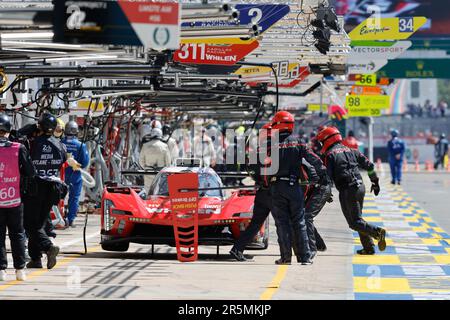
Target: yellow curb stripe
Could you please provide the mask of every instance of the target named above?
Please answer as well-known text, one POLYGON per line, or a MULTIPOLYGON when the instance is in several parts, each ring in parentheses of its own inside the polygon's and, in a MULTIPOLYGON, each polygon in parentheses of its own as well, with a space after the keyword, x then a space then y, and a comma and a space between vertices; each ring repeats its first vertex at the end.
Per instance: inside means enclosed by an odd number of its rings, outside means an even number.
POLYGON ((260 297, 260 300, 271 300, 273 296, 279 288, 281 284, 287 273, 288 267, 288 265, 282 265, 278 267, 277 272, 276 274, 267 288, 262 294, 260 297))

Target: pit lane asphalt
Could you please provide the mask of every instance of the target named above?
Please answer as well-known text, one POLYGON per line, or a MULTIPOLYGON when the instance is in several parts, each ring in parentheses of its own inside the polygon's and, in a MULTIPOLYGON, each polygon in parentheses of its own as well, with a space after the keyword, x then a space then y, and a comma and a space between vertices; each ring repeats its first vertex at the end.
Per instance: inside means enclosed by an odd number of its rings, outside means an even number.
POLYGON ((385 171, 380 198, 368 194, 364 214, 368 221, 386 226, 388 230, 388 250, 380 255, 365 257, 354 256, 354 251, 360 246, 357 236, 348 229, 337 200, 327 205, 317 219, 317 225, 328 246, 328 251, 319 254, 312 266, 277 266, 273 263, 278 257, 275 229, 271 219, 270 244, 269 250, 245 252, 253 257, 252 261, 241 263, 231 260, 228 254, 229 247, 221 247, 220 255, 216 256, 214 247, 200 247, 199 261, 192 263, 177 262, 175 248, 156 246, 156 254, 152 256, 150 246, 132 245, 127 253, 103 252, 99 246, 99 216, 90 215, 87 234, 89 253, 85 255, 75 254, 83 251, 82 238, 83 215, 76 222, 76 228, 58 231, 56 243, 63 248, 57 266, 51 270, 29 270, 29 280, 22 283, 13 280, 13 270, 8 269, 9 281, 0 283, 0 299, 228 299, 390 299, 435 298, 437 294, 446 297, 450 280, 446 264, 450 253, 447 239, 436 233, 440 229, 433 226, 433 219, 448 233, 448 202, 450 175, 442 173, 405 174, 402 188, 392 188, 389 184, 389 177, 385 171), (380 288, 372 288, 366 271, 375 267, 380 268, 381 284, 380 288), (414 200, 429 213, 430 218, 415 205, 414 200), (437 279, 430 279, 429 270, 435 270, 437 279), (417 278, 420 270, 428 275, 424 278, 417 278), (403 194, 402 189, 410 195, 403 194))
POLYGON ((13 280, 12 262, 10 259, 9 280, 0 284, 0 299, 233 299, 353 299, 352 270, 353 242, 351 233, 339 208, 338 200, 327 206, 317 219, 318 228, 328 245, 328 251, 319 254, 312 266, 302 266, 296 263, 290 266, 277 266, 273 263, 279 256, 274 224, 271 218, 269 249, 260 251, 245 251, 253 257, 252 261, 242 263, 232 260, 228 254, 229 246, 221 247, 219 256, 216 256, 216 248, 200 246, 199 251, 199 261, 191 263, 181 263, 176 260, 176 249, 165 246, 156 246, 154 257, 151 253, 151 246, 132 244, 128 252, 124 253, 105 252, 99 246, 99 230, 100 218, 96 215, 90 215, 87 234, 89 251, 86 256, 73 253, 83 252, 82 235, 82 225, 85 218, 81 215, 76 221, 76 228, 57 231, 56 243, 63 246, 57 265, 54 269, 28 270, 29 280, 22 283, 13 280))
POLYGON ((223 299, 230 300, 253 299, 424 299, 448 297, 450 293, 449 239, 433 221, 448 232, 448 202, 450 175, 442 173, 405 174, 402 188, 390 187, 388 175, 385 171, 380 197, 367 194, 364 215, 369 222, 385 226, 388 230, 388 247, 386 251, 375 256, 361 257, 353 254, 360 247, 358 237, 348 229, 337 200, 327 205, 317 219, 318 228, 328 244, 328 251, 319 254, 312 266, 277 266, 273 263, 278 257, 275 229, 271 219, 270 244, 269 250, 245 252, 253 257, 252 261, 241 263, 231 260, 228 254, 229 247, 221 247, 220 255, 216 256, 214 247, 200 247, 199 261, 192 263, 181 263, 176 260, 175 248, 156 246, 156 254, 152 256, 150 246, 132 245, 127 253, 103 252, 99 246, 99 216, 90 215, 87 234, 89 253, 85 255, 75 254, 83 251, 82 238, 83 215, 76 222, 76 228, 58 231, 56 243, 63 248, 57 266, 51 270, 28 270, 29 280, 22 283, 13 280, 13 269, 8 269, 9 281, 0 283, 0 299, 223 299), (380 272, 379 286, 372 286, 374 267, 380 272))
POLYGON ((436 223, 448 233, 450 233, 450 173, 442 171, 437 171, 433 173, 424 172, 420 173, 408 172, 403 175, 403 182, 402 186, 404 190, 414 198, 417 203, 427 211, 436 223))

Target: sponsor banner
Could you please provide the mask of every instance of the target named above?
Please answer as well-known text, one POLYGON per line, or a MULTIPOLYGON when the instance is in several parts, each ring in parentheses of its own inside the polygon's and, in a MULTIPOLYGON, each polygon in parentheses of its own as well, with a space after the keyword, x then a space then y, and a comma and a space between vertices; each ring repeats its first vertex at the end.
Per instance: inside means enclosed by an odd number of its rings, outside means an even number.
POLYGON ((178 49, 180 40, 181 5, 177 3, 152 2, 148 1, 137 2, 126 0, 113 1, 101 0, 82 1, 74 0, 54 1, 53 28, 55 42, 79 44, 96 44, 142 46, 156 50, 167 49, 178 49))
POLYGON ((391 61, 383 68, 378 73, 379 76, 398 79, 407 78, 433 78, 450 79, 450 59, 397 59, 391 61))
POLYGON ((193 214, 197 213, 199 200, 198 191, 190 191, 182 192, 182 189, 198 189, 198 175, 195 173, 178 173, 176 174, 172 174, 168 176, 169 197, 171 205, 171 209, 173 213, 179 214, 188 213, 193 214))
MULTIPOLYGON (((392 79, 385 77, 380 77, 380 75, 378 75, 377 78, 377 85, 384 86, 390 85, 393 81, 392 79)), ((358 75, 356 74, 349 74, 348 79, 348 81, 356 81, 358 75)))
POLYGON ((380 60, 370 59, 348 59, 347 65, 348 67, 348 73, 351 74, 370 74, 375 73, 385 66, 388 62, 388 60, 384 59, 380 60))
MULTIPOLYGON (((294 88, 305 80, 311 74, 308 66, 302 66, 297 62, 281 61, 271 63, 278 78, 278 84, 279 88, 294 88)), ((241 75, 242 79, 240 79, 252 87, 260 83, 269 83, 270 88, 276 85, 275 78, 272 68, 266 67, 249 67, 243 66, 235 74, 241 75)))
POLYGON ((374 11, 384 18, 393 17, 401 17, 422 16, 427 17, 428 21, 424 26, 413 35, 413 39, 434 37, 439 38, 449 37, 450 35, 449 2, 444 0, 388 0, 378 1, 356 0, 332 0, 331 3, 335 6, 337 15, 345 16, 345 28, 348 33, 356 26, 370 16, 374 11))
POLYGON ((322 111, 323 112, 328 112, 328 105, 326 104, 322 104, 322 109, 320 104, 307 104, 307 110, 309 111, 318 112, 322 111))
POLYGON ((122 9, 132 26, 144 47, 155 49, 178 49, 180 40, 181 5, 177 3, 151 2, 131 2, 128 0, 119 0, 118 3, 122 9))
POLYGON ((377 76, 374 74, 360 74, 355 76, 355 84, 361 86, 375 86, 377 82, 377 76))
POLYGON ((352 41, 359 40, 403 40, 407 39, 424 25, 427 20, 425 17, 404 17, 400 18, 369 18, 353 29, 349 34, 349 36, 352 41))
POLYGON ((254 39, 247 39, 234 37, 226 38, 213 38, 215 37, 207 38, 194 38, 182 37, 180 41, 181 44, 200 43, 215 44, 219 45, 232 44, 236 44, 247 45, 254 41, 254 39))
POLYGON ((174 53, 174 61, 177 62, 191 64, 203 64, 226 65, 234 65, 258 47, 259 43, 256 40, 247 45, 238 44, 230 45, 211 45, 203 43, 201 44, 194 43, 181 45, 181 48, 174 53))
POLYGON ((349 59, 375 59, 380 60, 391 59, 395 59, 404 53, 407 49, 411 47, 412 43, 411 41, 399 41, 397 42, 376 42, 376 44, 372 42, 370 45, 354 46, 353 45, 352 50, 349 55, 349 59), (382 45, 376 45, 380 43, 382 45))
POLYGON ((281 4, 234 4, 234 8, 239 11, 239 16, 238 21, 199 21, 192 24, 190 23, 183 23, 182 26, 187 27, 193 26, 200 27, 219 27, 223 26, 225 27, 239 25, 249 26, 258 25, 260 33, 263 33, 287 15, 290 11, 289 5, 281 4))
POLYGON ((349 111, 353 109, 365 108, 378 109, 388 109, 390 106, 390 96, 386 95, 346 95, 346 107, 349 111))
POLYGON ((351 94, 354 95, 381 95, 382 93, 382 91, 381 87, 375 86, 352 86, 351 89, 351 94))
MULTIPOLYGON (((296 65, 290 72, 290 79, 288 80, 284 79, 279 83, 278 87, 281 88, 293 88, 295 87, 303 81, 311 74, 310 71, 309 67, 305 66, 296 65)), ((269 86, 275 86, 275 84, 274 83, 269 86)))
POLYGON ((382 115, 382 113, 381 109, 366 107, 352 107, 352 108, 348 110, 348 117, 378 117, 382 115))
POLYGON ((103 111, 104 109, 104 105, 101 101, 97 104, 95 100, 94 101, 88 100, 78 100, 76 103, 76 109, 87 110, 90 108, 92 112, 99 111, 103 111), (97 105, 97 109, 96 107, 97 105))

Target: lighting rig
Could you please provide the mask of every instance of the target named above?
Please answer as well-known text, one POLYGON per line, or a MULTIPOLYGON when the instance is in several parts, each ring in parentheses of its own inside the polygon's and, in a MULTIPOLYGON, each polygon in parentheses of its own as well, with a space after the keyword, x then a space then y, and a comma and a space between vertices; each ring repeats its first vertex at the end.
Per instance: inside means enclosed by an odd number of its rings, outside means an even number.
POLYGON ((335 10, 332 6, 325 7, 325 4, 320 4, 316 11, 316 18, 311 21, 311 25, 316 28, 313 32, 313 35, 316 41, 315 46, 318 50, 322 54, 326 55, 330 48, 331 44, 330 40, 331 36, 331 30, 338 32, 340 32, 340 28, 335 10))

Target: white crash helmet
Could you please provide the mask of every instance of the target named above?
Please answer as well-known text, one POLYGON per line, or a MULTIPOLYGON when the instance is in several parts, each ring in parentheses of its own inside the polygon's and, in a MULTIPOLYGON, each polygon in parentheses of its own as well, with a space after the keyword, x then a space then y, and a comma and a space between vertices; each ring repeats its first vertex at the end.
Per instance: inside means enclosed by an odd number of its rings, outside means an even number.
POLYGON ((159 128, 153 128, 150 133, 150 138, 155 139, 153 138, 157 138, 161 139, 163 135, 162 130, 159 128))

